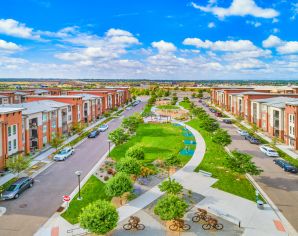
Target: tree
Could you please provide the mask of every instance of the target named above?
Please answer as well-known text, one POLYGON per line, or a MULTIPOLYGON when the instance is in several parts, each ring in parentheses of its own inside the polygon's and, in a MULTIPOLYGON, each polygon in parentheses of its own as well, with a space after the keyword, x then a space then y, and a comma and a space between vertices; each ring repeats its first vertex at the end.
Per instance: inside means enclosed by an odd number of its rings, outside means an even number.
POLYGON ((57 149, 64 141, 64 139, 60 136, 56 136, 53 138, 52 139, 50 142, 50 145, 57 150, 57 149))
POLYGON ((170 96, 170 91, 168 90, 166 90, 164 94, 165 98, 166 97, 170 96))
POLYGON ((194 93, 192 93, 191 97, 194 98, 196 97, 196 94, 194 93))
POLYGON ((72 131, 75 133, 81 133, 83 131, 84 127, 85 126, 81 124, 83 123, 75 123, 72 127, 72 131))
POLYGON ((203 91, 201 90, 200 89, 197 95, 197 98, 201 98, 199 99, 203 98, 203 91))
POLYGON ((119 218, 119 217, 118 213, 116 209, 112 204, 107 201, 102 200, 98 200, 98 201, 93 202, 88 205, 84 208, 83 208, 82 212, 79 216, 79 222, 81 227, 87 230, 92 233, 99 234, 103 235, 114 229, 117 225, 119 218))
POLYGON ((171 102, 172 105, 175 105, 177 103, 178 99, 178 97, 177 96, 173 96, 171 102))
POLYGON ((165 165, 169 167, 174 166, 179 166, 181 165, 181 161, 178 157, 177 155, 173 154, 170 155, 170 156, 165 159, 165 165))
POLYGON ((6 167, 13 173, 17 174, 18 177, 19 175, 19 173, 24 170, 28 168, 31 160, 27 157, 25 157, 22 155, 16 155, 18 156, 10 157, 6 162, 6 167))
POLYGON ((128 140, 129 136, 125 131, 123 128, 118 128, 113 131, 109 133, 108 138, 117 146, 121 144, 122 144, 128 140))
POLYGON ((134 158, 138 160, 143 160, 145 156, 145 154, 143 149, 140 145, 136 145, 131 147, 126 151, 125 156, 126 158, 130 158, 128 157, 134 158))
POLYGON ((209 132, 213 132, 217 130, 219 127, 219 125, 213 118, 207 117, 206 118, 201 120, 200 125, 200 127, 209 132))
POLYGON ((131 116, 124 118, 122 122, 122 127, 128 130, 128 132, 133 133, 135 132, 137 128, 140 123, 140 121, 137 116, 131 116))
POLYGON ((116 165, 116 170, 119 172, 123 172, 130 175, 140 175, 141 171, 141 166, 140 162, 136 159, 131 157, 126 157, 128 158, 122 158, 116 165))
POLYGON ((189 98, 188 97, 184 97, 183 100, 185 102, 189 102, 189 98))
POLYGON ((105 188, 106 195, 112 197, 121 197, 124 193, 129 192, 133 189, 133 187, 132 182, 130 178, 126 173, 118 172, 116 175, 107 181, 105 188))
POLYGON ((159 185, 159 189, 163 192, 166 192, 168 194, 174 194, 174 195, 178 194, 182 192, 183 186, 179 183, 174 180, 176 179, 171 179, 169 178, 168 180, 164 181, 159 185))
POLYGON ((232 169, 232 170, 242 174, 246 174, 246 173, 254 175, 261 175, 259 174, 263 171, 261 169, 256 166, 254 162, 251 161, 252 157, 253 156, 247 155, 249 154, 239 152, 235 150, 230 153, 232 154, 227 157, 228 166, 232 169))
POLYGON ((167 220, 167 221, 175 219, 182 218, 184 215, 188 206, 188 204, 177 196, 173 194, 167 194, 159 200, 154 208, 154 213, 159 216, 162 220, 167 220))
POLYGON ((217 129, 219 130, 216 130, 212 137, 212 141, 215 143, 219 144, 223 146, 227 146, 228 145, 232 142, 231 137, 226 130, 221 129, 217 129))

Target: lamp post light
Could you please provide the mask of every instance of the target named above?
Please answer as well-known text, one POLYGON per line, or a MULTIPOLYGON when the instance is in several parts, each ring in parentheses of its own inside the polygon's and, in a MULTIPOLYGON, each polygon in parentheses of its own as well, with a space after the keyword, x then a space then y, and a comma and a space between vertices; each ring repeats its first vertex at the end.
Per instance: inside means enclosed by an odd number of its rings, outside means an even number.
POLYGON ((108 152, 108 156, 110 156, 111 142, 112 141, 108 140, 109 147, 108 152))
POLYGON ((79 190, 79 194, 77 200, 82 200, 81 193, 81 188, 80 184, 81 180, 80 182, 80 177, 82 173, 82 171, 76 171, 75 173, 78 177, 79 190))

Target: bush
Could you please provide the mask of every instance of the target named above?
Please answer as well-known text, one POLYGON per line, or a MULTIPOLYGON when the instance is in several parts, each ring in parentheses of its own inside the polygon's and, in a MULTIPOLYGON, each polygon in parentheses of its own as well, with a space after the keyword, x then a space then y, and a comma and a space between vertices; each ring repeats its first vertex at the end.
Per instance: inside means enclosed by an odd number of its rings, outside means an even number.
POLYGON ((119 218, 118 213, 115 207, 110 203, 106 201, 100 200, 94 202, 89 204, 87 207, 83 208, 82 212, 79 216, 79 222, 81 227, 87 230, 92 233, 99 234, 105 234, 114 229, 117 225, 118 220, 119 218))
POLYGON ((179 166, 181 165, 181 161, 178 157, 177 155, 173 154, 171 155, 165 159, 165 165, 169 167, 172 166, 179 166))
POLYGON ((122 127, 126 129, 131 133, 134 133, 136 130, 138 126, 142 121, 142 117, 136 116, 138 115, 132 115, 134 116, 130 116, 123 119, 122 123, 122 127))
POLYGON ((126 151, 125 156, 127 158, 129 157, 134 158, 138 160, 143 160, 145 158, 145 154, 143 149, 140 145, 136 145, 131 147, 126 151))
POLYGON ((171 220, 181 218, 183 217, 185 213, 188 206, 188 204, 177 196, 172 194, 168 194, 159 200, 154 208, 154 213, 159 216, 162 220, 171 220))
POLYGON ((212 141, 223 146, 227 146, 228 145, 232 142, 231 137, 226 130, 220 129, 219 129, 213 134, 212 141))
POLYGON ((152 175, 156 173, 155 171, 147 167, 143 166, 141 168, 141 174, 139 174, 143 177, 146 177, 152 175))
POLYGON ((129 136, 125 131, 125 130, 121 128, 118 128, 113 131, 109 133, 108 138, 117 146, 121 144, 122 144, 128 140, 129 136))
POLYGON ((141 166, 140 162, 136 159, 131 157, 126 157, 128 158, 123 158, 118 162, 116 166, 116 170, 119 172, 123 172, 130 175, 140 175, 141 171, 141 166))
POLYGON ((172 194, 177 195, 175 194, 181 193, 183 188, 181 184, 175 181, 175 179, 173 179, 173 180, 169 178, 168 180, 162 182, 159 186, 160 191, 165 192, 168 194, 172 194))
POLYGON ((203 119, 202 119, 200 123, 200 127, 209 132, 213 132, 217 130, 219 128, 219 124, 212 118, 208 118, 210 117, 203 119))
POLYGON ((118 172, 114 177, 110 178, 106 184, 105 189, 106 195, 112 197, 120 197, 126 192, 130 192, 133 188, 133 186, 130 177, 125 173, 118 172))

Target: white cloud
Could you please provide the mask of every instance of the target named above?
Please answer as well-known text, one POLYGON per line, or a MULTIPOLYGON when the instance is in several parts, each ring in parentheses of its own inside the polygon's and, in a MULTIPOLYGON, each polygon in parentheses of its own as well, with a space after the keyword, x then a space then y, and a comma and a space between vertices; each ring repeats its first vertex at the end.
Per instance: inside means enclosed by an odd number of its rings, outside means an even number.
POLYGON ((278 52, 281 54, 293 54, 298 53, 298 41, 286 41, 282 40, 276 36, 272 35, 270 35, 267 39, 263 41, 263 47, 270 48, 276 48, 277 52, 278 52))
POLYGON ((163 40, 156 42, 152 42, 151 44, 154 48, 158 49, 159 53, 168 53, 173 52, 177 50, 176 46, 172 43, 168 42, 166 42, 163 40))
POLYGON ((0 50, 4 50, 7 51, 5 50, 12 51, 17 51, 21 49, 17 44, 10 42, 6 42, 8 41, 2 40, 0 38, 0 50))
POLYGON ((106 34, 107 37, 120 36, 127 36, 131 37, 133 35, 129 32, 121 29, 118 29, 112 28, 108 30, 106 34))
POLYGON ((17 21, 13 19, 0 19, 0 33, 3 34, 16 37, 31 39, 40 39, 40 37, 39 35, 34 33, 32 28, 27 27, 26 25, 17 21))
POLYGON ((268 48, 274 47, 278 46, 282 44, 282 40, 278 37, 273 35, 270 35, 267 39, 262 42, 263 47, 268 48))
POLYGON ((204 48, 213 50, 218 51, 247 51, 256 50, 257 48, 251 41, 247 40, 241 40, 235 41, 231 40, 225 41, 217 41, 213 42, 208 40, 202 41, 201 39, 197 38, 186 38, 183 42, 184 45, 190 45, 194 46, 198 48, 204 48))
POLYGON ((215 28, 216 26, 214 22, 210 22, 209 24, 208 22, 208 28, 215 28))
POLYGON ((249 24, 257 28, 258 26, 259 28, 262 24, 259 22, 255 21, 251 21, 247 20, 246 23, 247 24, 249 24))
POLYGON ((195 8, 205 12, 209 12, 215 15, 220 18, 222 18, 230 16, 246 16, 248 15, 261 18, 274 18, 278 16, 279 12, 271 8, 262 8, 256 5, 256 3, 252 0, 233 0, 232 4, 227 8, 220 7, 211 5, 203 6, 198 5, 192 2, 192 6, 195 8))

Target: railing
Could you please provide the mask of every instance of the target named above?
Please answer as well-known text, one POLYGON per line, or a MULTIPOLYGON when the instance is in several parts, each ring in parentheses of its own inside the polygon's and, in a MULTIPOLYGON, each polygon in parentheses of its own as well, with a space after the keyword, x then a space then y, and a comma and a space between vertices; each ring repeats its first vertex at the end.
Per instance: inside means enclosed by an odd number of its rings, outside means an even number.
POLYGON ((67 234, 71 234, 73 236, 77 236, 86 235, 90 233, 86 231, 85 231, 82 230, 84 229, 77 227, 79 228, 75 228, 67 230, 67 234), (77 232, 79 231, 83 231, 84 232, 77 232))

